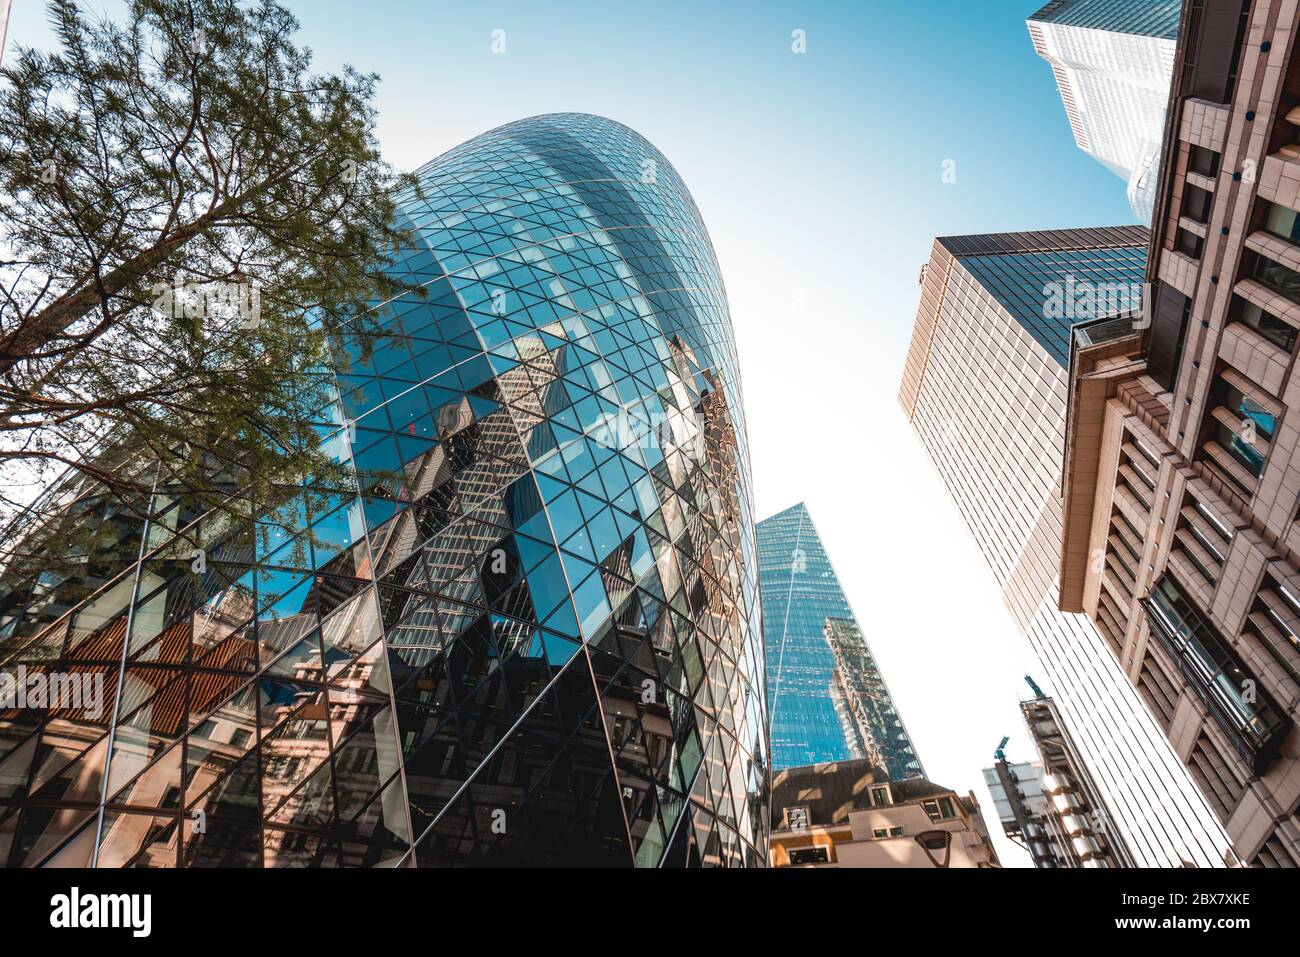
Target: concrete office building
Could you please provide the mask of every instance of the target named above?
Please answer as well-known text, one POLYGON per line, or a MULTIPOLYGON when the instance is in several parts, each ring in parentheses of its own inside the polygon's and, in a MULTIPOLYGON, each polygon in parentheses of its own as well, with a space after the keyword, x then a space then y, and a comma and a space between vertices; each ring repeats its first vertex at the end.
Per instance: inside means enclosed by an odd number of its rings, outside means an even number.
POLYGON ((1035 868, 1053 869, 1067 866, 1068 852, 1050 828, 1049 811, 1051 805, 1043 789, 1043 767, 1037 762, 1010 762, 1000 754, 994 766, 983 769, 985 783, 993 799, 993 809, 1007 837, 1028 852, 1035 868))
POLYGON ((1059 611, 1056 590, 1061 519, 1061 480, 1071 324, 1139 304, 1148 233, 1140 226, 942 238, 936 241, 922 275, 921 300, 900 390, 901 403, 991 569, 1009 611, 1040 660, 1050 693, 1097 790, 1103 836, 1127 847, 1136 866, 1223 866, 1229 845, 1221 827, 1091 621, 1059 611))
POLYGON ((1029 851, 1036 868, 1108 868, 1132 866, 1132 858, 1113 829, 1105 826, 1104 807, 1088 772, 1059 718, 1054 700, 1044 695, 1033 680, 1025 676, 1036 696, 1020 703, 1023 716, 1039 759, 1032 762, 1010 763, 1001 745, 995 752, 995 765, 982 772, 1006 836, 1029 851))
POLYGON ((1073 338, 1061 553, 1060 608, 1090 617, 1224 826, 1238 855, 1253 867, 1295 867, 1300 854, 1300 521, 1300 377, 1295 364, 1300 308, 1300 75, 1295 47, 1300 18, 1295 0, 1203 0, 1184 12, 1149 257, 1147 318, 1119 317, 1077 329, 1073 338))
POLYGON ((1054 700, 1038 692, 1036 697, 1021 702, 1021 710, 1039 757, 1032 778, 1011 768, 1001 755, 995 767, 985 770, 985 778, 995 799, 1005 831, 1029 850, 1037 868, 1109 868, 1134 866, 1117 828, 1109 826, 1104 805, 1089 772, 1062 723, 1054 700))
POLYGON ((1076 144, 1125 181, 1130 205, 1141 223, 1151 222, 1157 165, 1170 86, 1181 0, 1052 0, 1026 20, 1035 51, 1051 65, 1076 144))

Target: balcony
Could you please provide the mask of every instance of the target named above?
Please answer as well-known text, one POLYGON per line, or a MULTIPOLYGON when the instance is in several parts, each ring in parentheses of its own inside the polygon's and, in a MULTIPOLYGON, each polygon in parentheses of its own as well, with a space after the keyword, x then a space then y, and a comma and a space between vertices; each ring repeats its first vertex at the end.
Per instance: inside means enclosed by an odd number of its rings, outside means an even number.
POLYGON ((1153 635, 1176 663, 1184 678, 1252 772, 1261 775, 1270 765, 1291 725, 1271 697, 1244 666, 1235 652, 1199 613, 1171 578, 1166 577, 1159 581, 1144 602, 1153 635))

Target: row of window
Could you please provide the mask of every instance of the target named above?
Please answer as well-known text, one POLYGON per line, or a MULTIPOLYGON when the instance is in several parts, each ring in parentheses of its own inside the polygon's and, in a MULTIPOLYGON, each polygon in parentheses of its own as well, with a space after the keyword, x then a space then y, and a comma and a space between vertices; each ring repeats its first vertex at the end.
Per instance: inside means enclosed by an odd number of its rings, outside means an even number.
POLYGON ((1177 664, 1185 679, 1242 757, 1256 773, 1262 773, 1271 761, 1290 724, 1269 694, 1245 666, 1235 651, 1185 595, 1174 580, 1165 575, 1154 587, 1145 602, 1152 633, 1177 664))
MULTIPOLYGON (((951 797, 944 796, 937 798, 924 800, 919 803, 933 822, 956 819, 959 815, 951 797)), ((786 827, 791 830, 804 830, 812 824, 810 809, 807 805, 795 805, 787 808, 785 812, 786 827)), ((872 786, 870 790, 871 804, 875 807, 883 807, 894 806, 888 785, 872 786)), ((903 827, 875 828, 872 835, 876 838, 895 837, 904 835, 903 827)))

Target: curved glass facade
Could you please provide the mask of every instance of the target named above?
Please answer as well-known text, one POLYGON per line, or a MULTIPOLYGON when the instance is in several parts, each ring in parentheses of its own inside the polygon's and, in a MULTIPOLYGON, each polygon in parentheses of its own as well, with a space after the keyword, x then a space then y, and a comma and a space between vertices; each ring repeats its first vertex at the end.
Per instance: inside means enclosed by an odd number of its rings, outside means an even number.
MULTIPOLYGON (((0 625, 5 671, 100 676, 103 706, 0 710, 0 862, 19 867, 51 863, 108 866, 762 865, 766 861, 767 783, 765 696, 748 454, 731 326, 716 260, 699 213, 671 164, 641 136, 610 120, 568 113, 522 120, 482 135, 420 169, 421 192, 402 205, 418 243, 403 253, 399 272, 424 293, 401 296, 384 313, 390 337, 338 366, 338 401, 319 415, 335 454, 355 461, 362 493, 301 487, 261 514, 263 532, 185 513, 183 505, 155 495, 148 522, 121 519, 119 563, 97 567, 93 595, 68 608, 56 599, 7 596, 0 625), (201 561, 175 544, 178 532, 203 544, 201 561)), ((112 523, 113 508, 92 489, 70 489, 87 513, 112 523)))

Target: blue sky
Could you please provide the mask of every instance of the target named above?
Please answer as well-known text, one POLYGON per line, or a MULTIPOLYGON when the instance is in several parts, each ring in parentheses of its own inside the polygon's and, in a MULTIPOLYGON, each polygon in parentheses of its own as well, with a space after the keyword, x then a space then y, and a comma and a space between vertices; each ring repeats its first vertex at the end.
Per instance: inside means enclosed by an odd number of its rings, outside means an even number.
MULTIPOLYGON (((587 111, 615 118, 650 138, 676 166, 701 207, 723 266, 740 355, 760 518, 805 499, 931 776, 959 790, 974 789, 997 831, 979 773, 1004 733, 1013 758, 1031 754, 1015 702, 1026 693, 1021 676, 1036 667, 1001 606, 994 583, 894 399, 919 295, 915 280, 935 235, 1131 223, 1123 182, 1076 149, 1049 67, 1035 55, 1023 20, 1041 4, 1028 0, 857 0, 849 2, 575 2, 289 0, 322 69, 345 63, 381 74, 379 137, 390 162, 409 170, 488 128, 523 116, 552 111, 587 111), (791 33, 805 30, 807 53, 791 52, 791 33), (506 53, 492 53, 492 31, 505 30, 506 53), (944 161, 955 162, 956 183, 943 182, 944 161)), ((8 44, 49 44, 42 2, 15 0, 8 44)), ((1008 864, 1027 860, 1001 842, 1008 864)))

